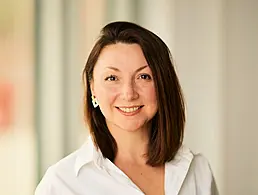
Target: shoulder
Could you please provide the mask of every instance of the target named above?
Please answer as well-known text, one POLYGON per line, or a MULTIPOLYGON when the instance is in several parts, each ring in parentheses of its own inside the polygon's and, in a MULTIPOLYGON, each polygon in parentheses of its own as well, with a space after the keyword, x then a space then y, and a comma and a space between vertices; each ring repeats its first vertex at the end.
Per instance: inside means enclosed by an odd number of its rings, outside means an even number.
POLYGON ((189 186, 190 183, 194 183, 197 194, 206 194, 217 195, 218 193, 217 187, 216 184, 212 170, 209 162, 205 156, 203 154, 199 153, 200 154, 194 154, 193 157, 191 164, 190 164, 188 172, 185 181, 185 186, 189 186))
POLYGON ((211 171, 210 165, 207 159, 203 154, 199 153, 198 154, 194 154, 193 161, 192 159, 191 166, 194 171, 209 172, 211 171))
POLYGON ((75 173, 74 169, 77 156, 78 152, 78 150, 77 150, 59 161, 48 168, 39 184, 38 185, 35 191, 35 195, 54 195, 59 194, 61 193, 57 190, 60 189, 60 185, 64 185, 62 183, 67 179, 75 178, 75 173))
POLYGON ((203 195, 218 195, 217 187, 215 181, 212 171, 211 167, 207 159, 204 155, 200 153, 196 154, 190 150, 187 146, 183 145, 178 151, 174 159, 168 163, 167 167, 168 169, 168 178, 170 183, 173 188, 175 194, 186 195, 184 194, 203 195))
POLYGON ((184 163, 188 166, 185 167, 188 169, 188 173, 190 172, 194 172, 198 174, 205 174, 205 172, 208 176, 210 172, 211 174, 211 170, 210 165, 207 159, 203 154, 199 153, 194 153, 191 149, 184 145, 178 150, 177 154, 172 162, 174 163, 177 162, 180 164, 184 163))
POLYGON ((79 155, 79 150, 77 150, 60 160, 56 163, 49 167, 46 173, 46 175, 47 177, 47 174, 54 175, 59 175, 64 173, 71 175, 75 173, 74 169, 76 162, 77 159, 79 155))
POLYGON ((199 153, 200 154, 194 154, 194 155, 193 159, 189 168, 189 175, 194 174, 197 181, 201 181, 203 180, 208 181, 212 181, 214 180, 212 170, 209 162, 205 156, 203 154, 199 153))

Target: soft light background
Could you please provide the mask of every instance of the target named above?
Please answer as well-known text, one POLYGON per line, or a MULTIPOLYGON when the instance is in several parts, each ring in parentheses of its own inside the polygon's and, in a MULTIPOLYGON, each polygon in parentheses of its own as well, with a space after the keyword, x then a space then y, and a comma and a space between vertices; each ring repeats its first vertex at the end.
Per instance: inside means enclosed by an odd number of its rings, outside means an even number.
POLYGON ((177 70, 187 102, 187 119, 185 143, 196 152, 202 152, 208 159, 215 175, 219 189, 222 195, 258 195, 258 144, 257 140, 258 134, 257 118, 258 114, 258 2, 254 0, 121 0, 26 0, 19 1, 10 0, 0 0, 0 195, 32 195, 36 185, 48 167, 80 146, 83 142, 87 134, 83 121, 81 73, 89 52, 97 37, 100 28, 108 22, 118 20, 123 20, 135 22, 148 28, 160 36, 170 48, 175 61, 177 70))

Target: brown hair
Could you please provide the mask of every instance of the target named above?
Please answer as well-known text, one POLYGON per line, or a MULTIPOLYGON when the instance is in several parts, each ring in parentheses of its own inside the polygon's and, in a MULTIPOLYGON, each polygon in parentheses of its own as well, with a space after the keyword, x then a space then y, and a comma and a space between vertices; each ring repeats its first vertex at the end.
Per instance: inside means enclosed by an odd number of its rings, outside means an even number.
POLYGON ((85 111, 85 120, 89 127, 90 132, 94 142, 95 146, 101 150, 103 156, 107 158, 113 162, 117 152, 117 145, 115 140, 112 136, 108 129, 103 115, 98 107, 94 108, 91 101, 91 96, 90 83, 93 78, 93 73, 94 67, 103 48, 111 44, 121 43, 132 44, 138 44, 142 50, 149 66, 152 71, 156 89, 158 110, 152 121, 152 125, 150 132, 149 142, 147 156, 148 157, 147 164, 154 166, 159 166, 173 159, 178 150, 182 144, 184 131, 185 117, 185 109, 183 97, 180 85, 176 73, 174 69, 170 52, 165 43, 156 35, 150 31, 136 24, 127 22, 114 22, 106 25, 102 30, 100 36, 92 50, 89 56, 83 71, 83 77, 85 89, 84 107, 85 111))

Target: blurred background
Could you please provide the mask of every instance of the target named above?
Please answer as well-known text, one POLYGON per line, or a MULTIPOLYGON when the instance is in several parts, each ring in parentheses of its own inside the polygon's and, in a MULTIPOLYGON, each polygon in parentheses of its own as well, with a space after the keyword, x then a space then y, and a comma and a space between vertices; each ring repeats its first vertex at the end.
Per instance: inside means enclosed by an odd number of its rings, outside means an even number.
POLYGON ((165 41, 171 50, 187 103, 187 120, 185 138, 185 144, 192 148, 194 152, 202 152, 211 164, 221 195, 258 195, 258 127, 257 123, 258 109, 258 1, 252 0, 120 0, 0 0, 0 195, 32 195, 37 184, 48 167, 80 146, 85 139, 88 133, 83 121, 82 91, 83 92, 81 77, 83 68, 90 50, 94 43, 101 28, 110 21, 122 20, 135 22, 153 31, 165 41))

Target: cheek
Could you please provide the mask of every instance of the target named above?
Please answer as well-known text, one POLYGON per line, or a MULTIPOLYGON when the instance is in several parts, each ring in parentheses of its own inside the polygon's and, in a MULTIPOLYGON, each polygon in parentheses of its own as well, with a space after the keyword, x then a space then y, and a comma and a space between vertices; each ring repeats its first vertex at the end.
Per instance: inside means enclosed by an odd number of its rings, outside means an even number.
POLYGON ((102 87, 98 88, 98 91, 96 91, 96 95, 100 105, 102 106, 100 107, 106 108, 111 106, 115 100, 117 96, 118 92, 119 91, 115 88, 107 87, 109 88, 105 87, 102 87))
POLYGON ((156 95, 156 91, 154 87, 150 90, 149 89, 149 94, 148 95, 151 101, 155 102, 156 104, 157 100, 156 95))
POLYGON ((150 104, 157 104, 156 91, 154 85, 151 85, 151 86, 144 88, 143 89, 142 93, 142 97, 144 97, 145 101, 146 101, 150 104))
POLYGON ((147 100, 149 104, 148 110, 149 110, 151 114, 152 112, 154 117, 154 115, 157 111, 158 110, 158 106, 156 92, 155 88, 153 87, 154 88, 148 91, 148 97, 147 95, 148 100, 147 100))

